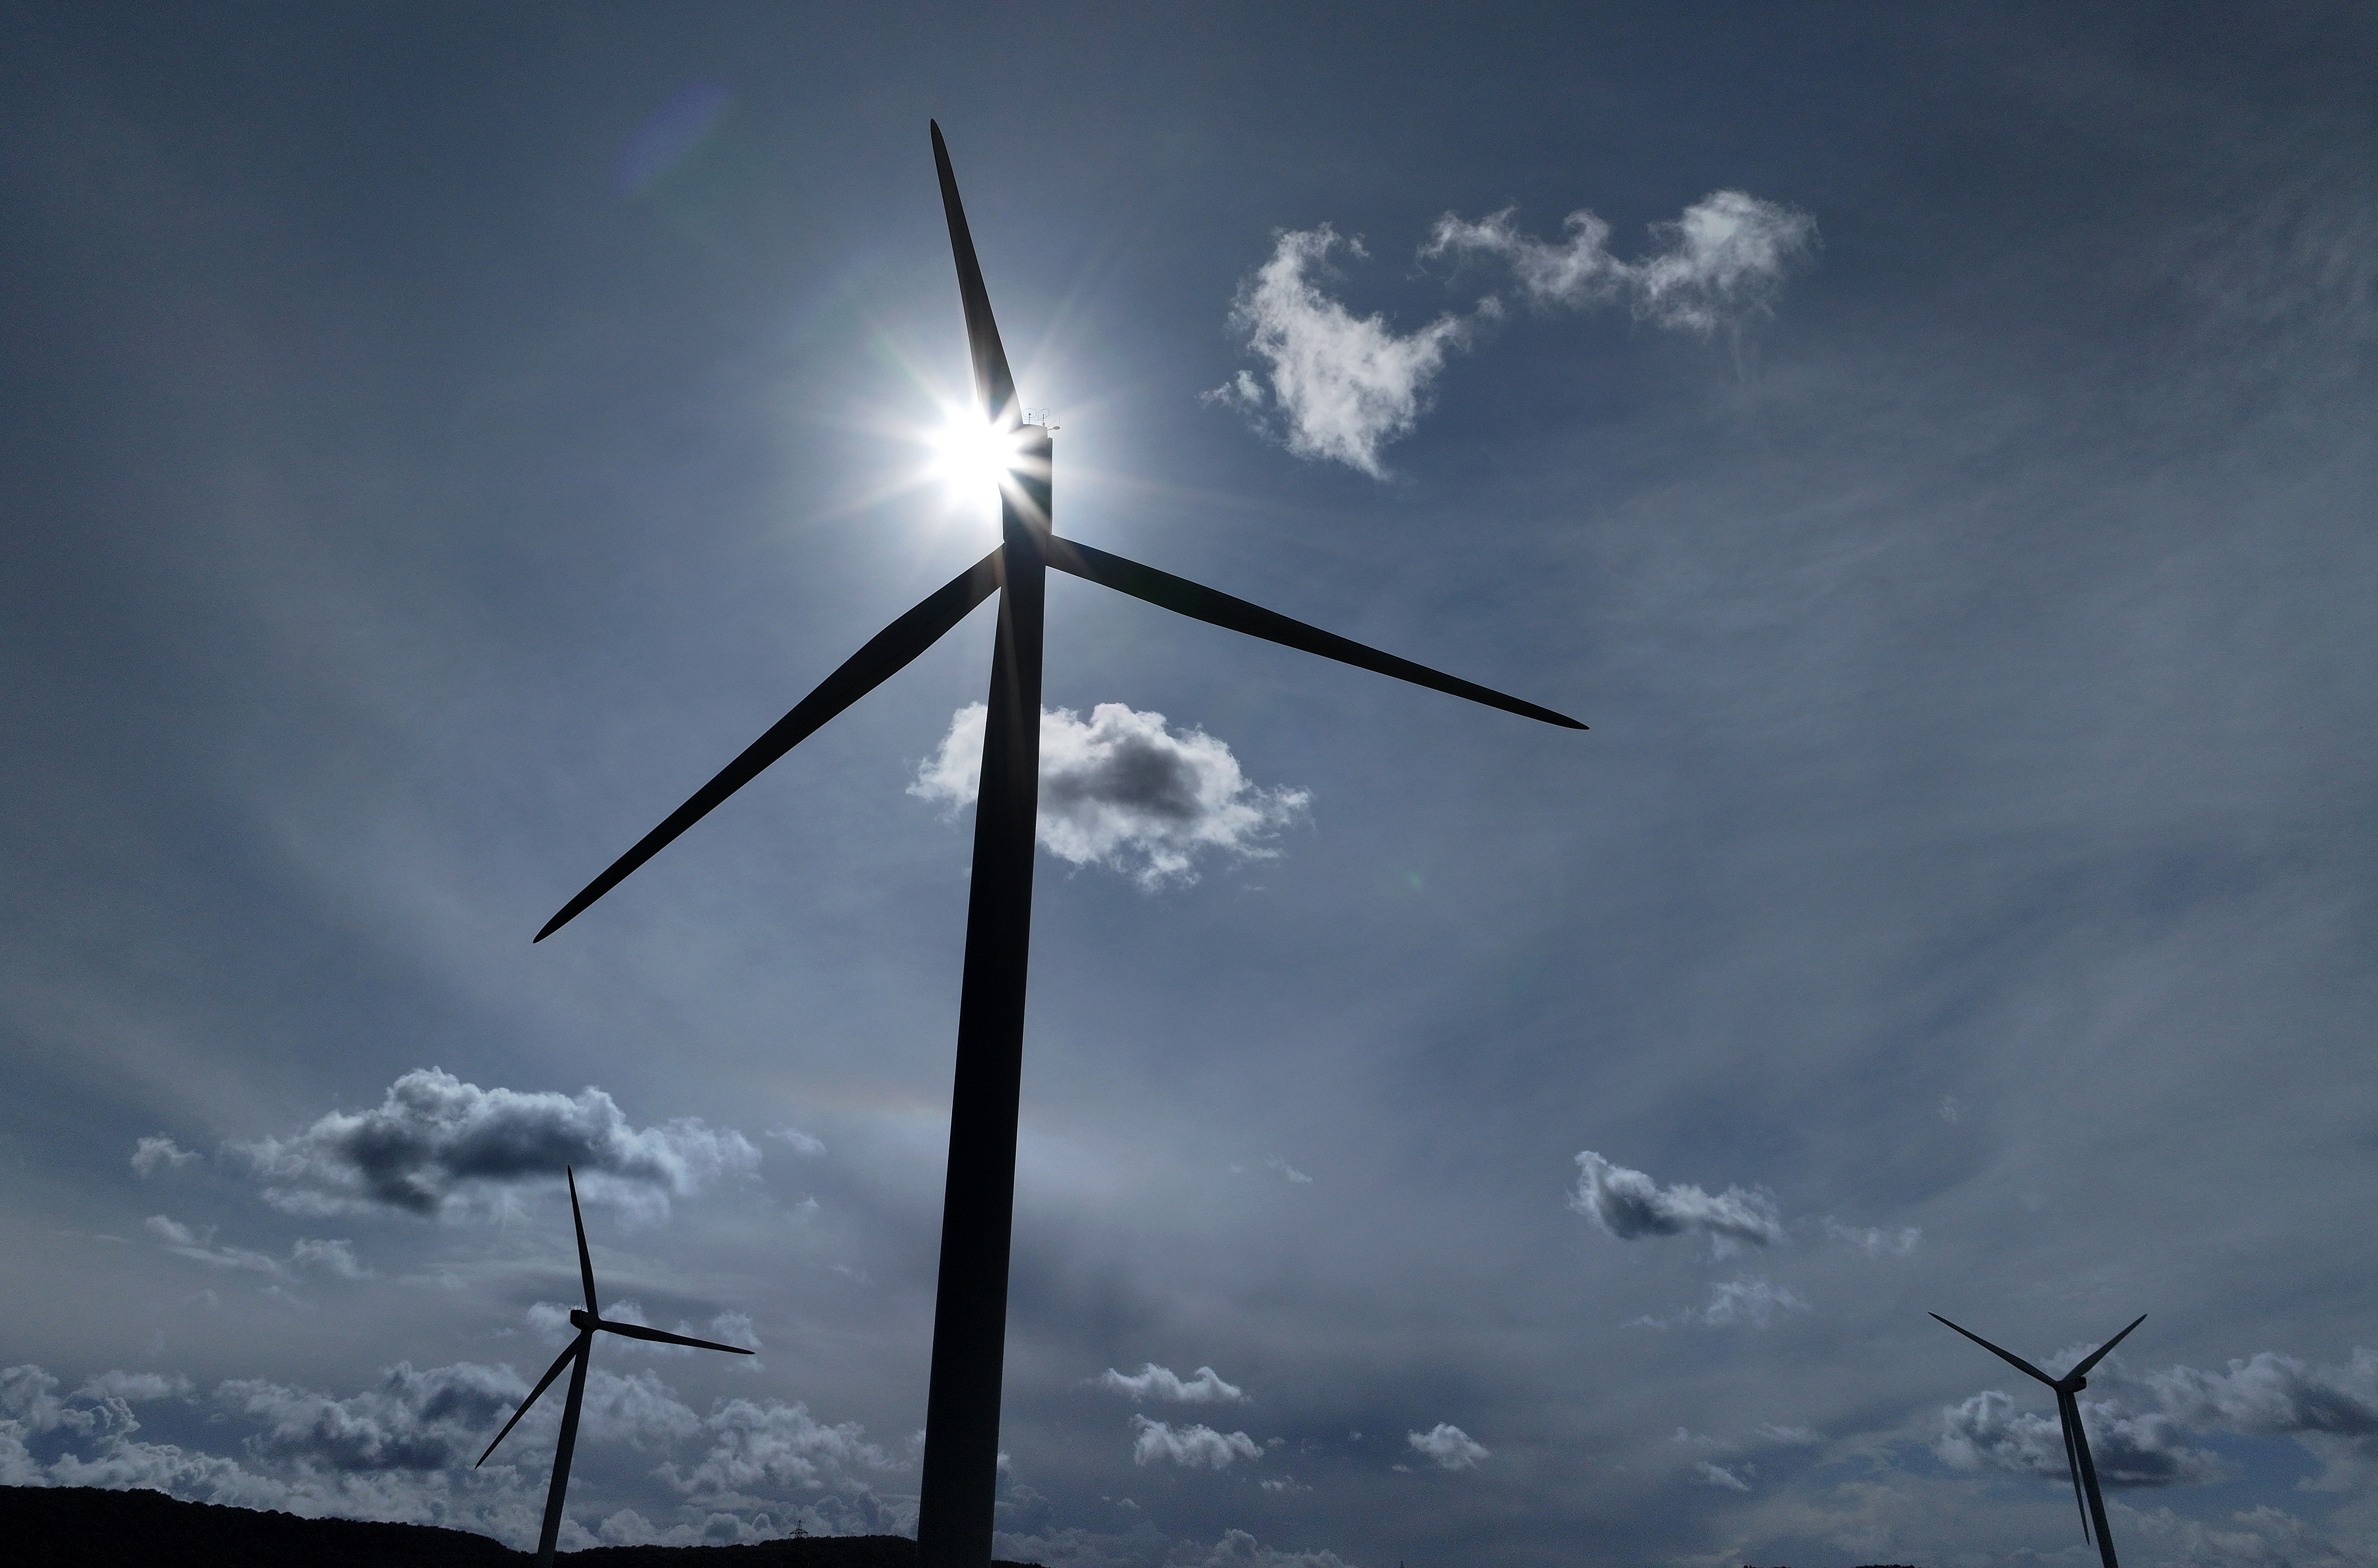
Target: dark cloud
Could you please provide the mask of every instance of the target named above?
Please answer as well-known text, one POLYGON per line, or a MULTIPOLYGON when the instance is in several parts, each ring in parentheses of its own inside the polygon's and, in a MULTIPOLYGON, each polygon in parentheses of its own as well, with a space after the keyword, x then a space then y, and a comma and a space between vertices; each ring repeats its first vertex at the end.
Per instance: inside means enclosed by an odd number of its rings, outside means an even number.
MULTIPOLYGON (((2083 1421, 2100 1481, 2108 1487, 2145 1488, 2203 1484, 2224 1478, 2228 1469, 2217 1454, 2181 1442, 2181 1423, 2159 1413, 2134 1414, 2116 1401, 2082 1399, 2083 1421)), ((1990 1468, 2062 1480, 2070 1476, 2060 1422, 2053 1413, 2023 1408, 2007 1394, 1988 1390, 1943 1410, 1943 1428, 1934 1448, 1945 1463, 1961 1469, 1990 1468)))
POLYGON ((1697 1185, 1682 1183, 1662 1188, 1645 1172, 1616 1166, 1591 1150, 1576 1155, 1580 1179, 1568 1198, 1569 1207, 1620 1240, 1697 1232, 1710 1237, 1714 1243, 1767 1246, 1784 1240, 1784 1229, 1771 1194, 1733 1186, 1714 1197, 1697 1185))
POLYGON ((481 1088, 435 1068, 408 1072, 392 1083, 380 1106, 369 1111, 328 1113, 302 1133, 244 1144, 241 1150, 266 1181, 267 1200, 293 1213, 316 1214, 390 1209, 426 1215, 456 1210, 487 1190, 550 1182, 574 1166, 582 1192, 647 1215, 666 1215, 671 1198, 690 1196, 722 1176, 756 1170, 759 1153, 738 1131, 712 1129, 697 1119, 679 1119, 656 1127, 634 1128, 607 1094, 590 1086, 577 1095, 481 1088))

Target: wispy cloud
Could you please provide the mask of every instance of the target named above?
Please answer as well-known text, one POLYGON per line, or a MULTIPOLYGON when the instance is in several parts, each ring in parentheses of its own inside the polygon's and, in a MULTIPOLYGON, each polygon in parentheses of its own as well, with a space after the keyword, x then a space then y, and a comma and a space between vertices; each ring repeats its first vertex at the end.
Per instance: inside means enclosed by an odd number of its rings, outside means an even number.
POLYGON ((1685 1326, 1722 1328, 1743 1324, 1764 1329, 1782 1314, 1809 1311, 1808 1303, 1787 1287, 1778 1286, 1763 1276, 1747 1275, 1712 1285, 1708 1301, 1665 1317, 1646 1316, 1630 1321, 1627 1326, 1660 1328, 1685 1326))
POLYGON ((1225 1434, 1198 1423, 1177 1428, 1136 1414, 1131 1418, 1135 1435, 1133 1455, 1135 1463, 1143 1466, 1164 1459, 1186 1467, 1223 1469, 1238 1459, 1255 1460, 1262 1457, 1262 1446, 1243 1430, 1225 1434))
MULTIPOLYGON (((1248 781, 1228 746, 1199 729, 1172 730, 1162 714, 1104 702, 1085 722, 1068 709, 1042 712, 1038 841, 1074 866, 1098 865, 1126 873, 1146 891, 1195 880, 1195 858, 1209 850, 1241 860, 1274 855, 1260 841, 1305 812, 1310 796, 1301 789, 1259 787, 1248 781)), ((922 762, 908 793, 952 811, 972 803, 979 790, 986 708, 979 702, 957 711, 935 754, 922 762)))
POLYGON ((549 1181, 567 1165, 578 1168, 582 1191, 645 1217, 666 1217, 671 1198, 689 1196, 723 1174, 756 1169, 759 1153, 740 1133, 684 1118, 656 1127, 634 1128, 607 1094, 590 1086, 576 1095, 478 1087, 436 1068, 410 1071, 391 1084, 379 1107, 356 1113, 332 1111, 293 1138, 267 1138, 239 1147, 267 1181, 266 1199, 291 1213, 318 1214, 392 1210, 427 1215, 463 1212, 475 1193, 549 1181))
MULTIPOLYGON (((1263 372, 1243 370, 1202 397, 1236 411, 1301 458, 1339 461, 1375 478, 1385 478, 1382 448, 1411 433, 1429 406, 1431 385, 1453 352, 1471 347, 1485 326, 1507 317, 1500 294, 1484 293, 1467 312, 1446 312, 1419 329, 1400 333, 1382 315, 1356 316, 1324 288, 1335 252, 1365 258, 1363 244, 1327 225, 1278 233, 1272 256, 1242 282, 1228 320, 1263 372)), ((1675 221, 1651 225, 1656 249, 1637 260, 1621 259, 1609 249, 1610 225, 1586 209, 1569 214, 1560 241, 1541 240, 1519 230, 1512 208, 1472 221, 1448 212, 1438 220, 1418 259, 1489 262, 1507 267, 1519 299, 1539 309, 1591 309, 1622 303, 1644 321, 1707 336, 1768 310, 1789 271, 1817 248, 1817 226, 1808 214, 1735 190, 1719 190, 1691 205, 1675 221)))
POLYGON ((1247 1398, 1243 1389, 1225 1381, 1209 1366, 1199 1366, 1192 1377, 1184 1381, 1171 1370, 1150 1361, 1136 1374, 1125 1374, 1109 1368, 1095 1382, 1103 1389, 1138 1400, 1161 1400, 1181 1403, 1238 1403, 1247 1398))
POLYGON ((170 1137, 158 1135, 139 1138, 130 1159, 131 1167, 141 1176, 151 1176, 162 1170, 174 1170, 196 1161, 201 1156, 194 1152, 182 1149, 170 1137))
POLYGON ((1875 1259, 1908 1256, 1921 1243, 1923 1233, 1920 1227, 1905 1227, 1895 1229, 1851 1227, 1828 1215, 1820 1223, 1827 1236, 1875 1259))
POLYGON ((1565 221, 1563 241, 1546 242, 1519 231, 1512 208, 1471 222, 1450 213, 1439 219, 1421 257, 1493 257, 1509 265, 1523 298, 1539 306, 1585 309, 1623 301, 1639 317, 1661 325, 1707 335, 1768 308, 1789 270, 1815 249, 1818 237, 1815 221, 1806 213, 1735 190, 1717 190, 1687 209, 1677 220, 1651 226, 1658 250, 1630 263, 1609 251, 1610 226, 1588 209, 1572 212, 1565 221))
POLYGON ((1713 1243, 1765 1246, 1783 1241, 1785 1233, 1773 1198, 1764 1191, 1732 1186, 1713 1196, 1696 1185, 1680 1183, 1663 1188, 1644 1172, 1615 1165, 1590 1149, 1576 1155, 1580 1179, 1567 1198, 1568 1206, 1622 1241, 1697 1232, 1710 1237, 1713 1243))
POLYGON ((1427 1432, 1411 1431, 1406 1435, 1409 1447, 1447 1471, 1473 1468, 1483 1460, 1490 1456, 1491 1451, 1471 1438, 1459 1427, 1448 1423, 1439 1423, 1427 1432))

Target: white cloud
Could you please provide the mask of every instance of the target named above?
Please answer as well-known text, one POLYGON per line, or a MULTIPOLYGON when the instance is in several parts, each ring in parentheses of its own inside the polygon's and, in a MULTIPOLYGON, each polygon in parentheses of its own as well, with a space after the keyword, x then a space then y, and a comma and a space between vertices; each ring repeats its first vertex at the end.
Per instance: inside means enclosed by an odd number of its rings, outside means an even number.
POLYGON ((1272 1157, 1265 1161, 1266 1168, 1274 1170, 1292 1184, 1311 1184, 1314 1179, 1311 1176, 1288 1164, 1283 1158, 1272 1157))
POLYGON ((211 1228, 203 1234, 162 1214, 144 1219, 144 1227, 170 1252, 213 1268, 258 1273, 277 1279, 289 1278, 289 1269, 282 1262, 261 1253, 244 1249, 213 1246, 211 1228))
POLYGON ((1745 1465, 1738 1467, 1742 1473, 1738 1475, 1736 1470, 1704 1460, 1696 1463, 1695 1473, 1702 1484, 1742 1492, 1748 1492, 1753 1489, 1744 1475, 1755 1473, 1752 1466, 1745 1465))
POLYGON ((1913 1252, 1921 1241, 1923 1233, 1920 1227, 1906 1227, 1896 1229, 1851 1227, 1829 1215, 1821 1223, 1827 1235, 1857 1250, 1869 1258, 1904 1257, 1913 1252))
POLYGON ((826 1147, 822 1141, 811 1134, 789 1126, 780 1126, 767 1130, 766 1137, 787 1143, 796 1154, 807 1156, 823 1156, 826 1152, 826 1147))
POLYGON ((1812 1429, 1805 1427, 1762 1424, 1755 1430, 1757 1435, 1771 1442, 1791 1446, 1805 1446, 1815 1445, 1822 1441, 1822 1434, 1812 1429))
POLYGON ((295 1264, 316 1267, 342 1278, 352 1279, 370 1277, 372 1272, 356 1259, 351 1241, 344 1239, 301 1239, 294 1244, 291 1262, 295 1264))
POLYGON ((1406 1434, 1409 1446, 1447 1471, 1472 1468, 1482 1460, 1490 1456, 1490 1451, 1471 1438, 1459 1427, 1447 1423, 1439 1423, 1427 1432, 1411 1431, 1406 1434))
MULTIPOLYGON (((1073 866, 1099 865, 1129 874, 1146 890, 1195 880, 1194 857, 1211 849, 1239 859, 1268 857, 1259 841, 1303 814, 1310 798, 1304 790, 1260 788, 1248 782, 1228 746, 1199 730, 1172 731, 1162 713, 1135 712, 1122 703, 1103 703, 1084 722, 1069 710, 1044 711, 1040 736, 1039 841, 1073 866)), ((935 755, 921 763, 909 793, 953 812, 976 799, 986 711, 979 702, 957 711, 935 755)))
POLYGON ((1314 274, 1327 270, 1329 253, 1341 245, 1357 257, 1366 254, 1358 240, 1343 239, 1327 223, 1315 229, 1279 232, 1272 257, 1241 285, 1229 321, 1267 367, 1268 389, 1244 370, 1205 398, 1237 408, 1263 427, 1278 414, 1278 436, 1297 456, 1339 461, 1376 478, 1385 476, 1378 451, 1384 445, 1410 433, 1426 406, 1428 386, 1450 352, 1467 344, 1475 328, 1467 320, 1449 314, 1410 334, 1398 334, 1380 315, 1358 317, 1315 285, 1314 274))
POLYGON ((1101 1388, 1138 1400, 1154 1399, 1183 1403, 1238 1403, 1247 1398, 1243 1389, 1225 1381, 1209 1366, 1199 1366, 1191 1379, 1183 1380, 1168 1368, 1150 1362, 1145 1364, 1141 1372, 1127 1375, 1108 1368, 1096 1381, 1101 1388))
POLYGON ((1209 1553, 1194 1564, 1194 1568, 1351 1568, 1339 1558, 1327 1549, 1292 1552, 1266 1546, 1246 1531, 1230 1527, 1209 1553))
POLYGON ((1652 226, 1662 249, 1636 262, 1622 261, 1608 251, 1609 226, 1589 210, 1573 211, 1565 221, 1566 240, 1554 244, 1519 233, 1511 208, 1474 222, 1445 215, 1420 253, 1423 258, 1466 255, 1498 257, 1510 265, 1523 296, 1538 305, 1589 308, 1624 299, 1638 316, 1665 326, 1708 334, 1766 308, 1791 267, 1808 254, 1817 243, 1816 224, 1809 215, 1733 190, 1719 190, 1685 209, 1677 220, 1652 226))
POLYGON ((1576 1155, 1580 1179, 1567 1201, 1573 1211, 1589 1217, 1608 1233, 1621 1240, 1699 1231, 1722 1248, 1737 1242, 1763 1246, 1784 1240, 1784 1232, 1773 1198, 1763 1191, 1730 1187, 1714 1197, 1694 1184, 1677 1184, 1663 1189, 1644 1172, 1615 1166, 1590 1149, 1576 1155))
POLYGON ((1135 1463, 1141 1466, 1165 1459, 1187 1467, 1227 1468, 1235 1459, 1259 1460, 1263 1447, 1243 1430, 1225 1434, 1198 1423, 1178 1428, 1135 1414, 1131 1418, 1135 1436, 1133 1454, 1135 1463))
POLYGON ((331 1112, 290 1139, 267 1138, 240 1147, 268 1182, 264 1196, 280 1208, 306 1215, 395 1209, 424 1215, 454 1215, 494 1190, 549 1180, 566 1165, 577 1167, 582 1192, 647 1218, 666 1217, 671 1198, 689 1196, 723 1174, 754 1171, 759 1153, 740 1133, 684 1118, 643 1130, 631 1127, 609 1095, 591 1086, 577 1095, 481 1088, 435 1068, 411 1071, 391 1083, 379 1107, 359 1113, 331 1112))
POLYGON ((130 1158, 131 1167, 143 1177, 153 1175, 162 1169, 173 1170, 196 1161, 201 1156, 193 1152, 181 1149, 171 1138, 162 1135, 140 1137, 130 1158))

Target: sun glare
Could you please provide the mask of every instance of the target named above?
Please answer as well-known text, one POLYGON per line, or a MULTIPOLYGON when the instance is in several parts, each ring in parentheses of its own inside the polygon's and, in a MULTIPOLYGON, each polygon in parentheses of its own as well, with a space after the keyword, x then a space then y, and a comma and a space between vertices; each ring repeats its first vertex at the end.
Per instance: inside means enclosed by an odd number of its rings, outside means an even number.
POLYGON ((1015 433, 987 423, 969 408, 954 413, 928 439, 931 471, 955 499, 966 501, 992 499, 1016 465, 1017 450, 1015 433))

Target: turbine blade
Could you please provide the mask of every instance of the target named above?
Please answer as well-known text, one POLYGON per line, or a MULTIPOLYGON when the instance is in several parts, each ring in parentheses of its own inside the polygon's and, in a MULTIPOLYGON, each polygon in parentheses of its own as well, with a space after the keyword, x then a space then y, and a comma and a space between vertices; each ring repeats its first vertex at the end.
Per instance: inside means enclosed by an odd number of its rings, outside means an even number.
POLYGON ((678 1335, 642 1325, 604 1320, 599 1325, 601 1329, 626 1336, 653 1342, 749 1355, 755 1353, 751 1349, 678 1335))
POLYGON ((2068 1470, 2080 1513, 2085 1545, 2093 1540, 2076 1442, 2076 1431, 2079 1422, 2076 1398, 2067 1391, 2058 1389, 2058 1409, 2068 1462, 2068 1470))
POLYGON ((590 1317, 600 1319, 588 1246, 584 1233, 582 1215, 574 1184, 574 1172, 566 1167, 566 1177, 569 1182, 578 1252, 585 1298, 586 1311, 590 1317))
POLYGON ((563 1369, 585 1346, 590 1337, 589 1332, 582 1332, 565 1348, 516 1410, 512 1417, 488 1445, 474 1466, 483 1466, 485 1461, 554 1381, 563 1369))
POLYGON ((932 145, 957 273, 966 326, 978 393, 989 420, 1003 426, 1017 422, 1015 388, 995 324, 946 146, 937 123, 931 123, 932 145))
POLYGON ((995 550, 880 632, 718 774, 565 905, 534 937, 539 942, 569 922, 697 821, 802 740, 918 656, 981 603, 1002 581, 1001 551, 995 550))
POLYGON ((2058 1386, 2058 1380, 2049 1377, 2035 1366, 1936 1313, 1929 1313, 1938 1321, 1988 1350, 2029 1375, 2053 1388, 2058 1386))
POLYGON ((1588 726, 1560 713, 1378 651, 1194 582, 1067 539, 1051 536, 1047 542, 1047 565, 1193 618, 1555 725, 1581 730, 1588 726))
POLYGON ((2090 1370, 2144 1321, 2145 1314, 2142 1314, 2139 1318, 2085 1359, 2066 1374, 2068 1380, 2084 1375, 2090 1370))

